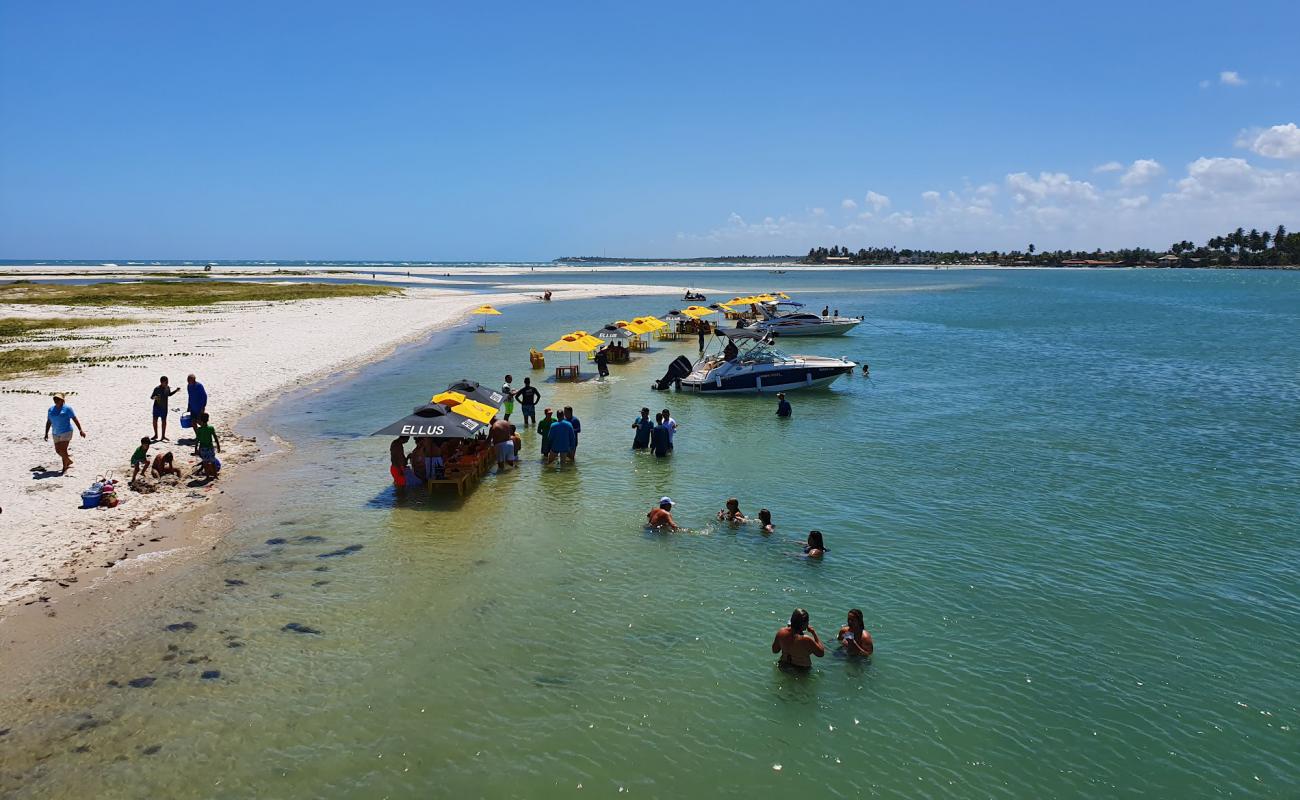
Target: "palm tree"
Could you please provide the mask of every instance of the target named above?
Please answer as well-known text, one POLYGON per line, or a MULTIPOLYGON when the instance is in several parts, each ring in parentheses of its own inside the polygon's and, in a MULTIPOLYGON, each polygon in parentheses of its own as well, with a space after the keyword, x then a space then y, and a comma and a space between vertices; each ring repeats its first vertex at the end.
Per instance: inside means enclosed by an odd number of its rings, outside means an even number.
POLYGON ((1275 248, 1282 248, 1286 242, 1287 233, 1285 227, 1279 224, 1273 238, 1275 248))

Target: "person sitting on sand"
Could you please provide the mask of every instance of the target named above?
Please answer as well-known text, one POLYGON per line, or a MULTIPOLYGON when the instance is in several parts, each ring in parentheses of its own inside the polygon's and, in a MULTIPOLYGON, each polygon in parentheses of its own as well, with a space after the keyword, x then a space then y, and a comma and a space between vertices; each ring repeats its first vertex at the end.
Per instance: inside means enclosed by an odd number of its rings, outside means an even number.
POLYGON ((811 669, 812 665, 810 656, 814 655, 819 658, 825 656, 825 648, 814 629, 810 626, 808 611, 797 607, 792 613, 789 624, 778 631, 771 645, 772 652, 780 654, 779 665, 787 667, 793 667, 801 669, 811 669))
POLYGON ((855 608, 848 611, 846 624, 841 627, 837 637, 845 653, 858 656, 871 656, 874 651, 874 642, 869 632, 865 629, 862 611, 855 608))
POLYGON ((131 462, 133 470, 130 483, 134 483, 139 475, 147 474, 149 466, 148 449, 152 440, 148 437, 142 437, 140 441, 140 445, 133 453, 131 457, 131 462))
POLYGON ((402 488, 406 486, 405 475, 405 470, 407 459, 404 449, 404 444, 409 440, 409 436, 399 436, 390 443, 390 472, 395 486, 402 488))
POLYGON ((774 526, 772 519, 771 513, 768 509, 764 508, 758 512, 758 522, 761 532, 768 535, 774 531, 774 526))
POLYGON ((828 548, 825 547, 822 533, 818 530, 813 530, 809 532, 805 545, 803 548, 803 554, 808 558, 822 558, 828 548))
POLYGON ((170 452, 156 454, 152 462, 151 471, 155 478, 160 479, 170 474, 181 476, 183 471, 174 466, 174 455, 170 452))
POLYGON ((200 415, 195 430, 202 470, 205 476, 211 479, 215 479, 220 468, 216 454, 221 452, 221 445, 215 429, 210 423, 210 415, 206 412, 200 415))
POLYGON ((647 515, 649 526, 658 531, 666 530, 677 531, 681 528, 676 524, 671 514, 671 509, 675 503, 667 496, 661 498, 657 507, 651 510, 647 515))
POLYGON ((717 515, 717 520, 727 522, 733 524, 740 524, 748 521, 741 511, 739 506, 738 499, 733 497, 728 499, 725 504, 725 508, 719 511, 717 515))

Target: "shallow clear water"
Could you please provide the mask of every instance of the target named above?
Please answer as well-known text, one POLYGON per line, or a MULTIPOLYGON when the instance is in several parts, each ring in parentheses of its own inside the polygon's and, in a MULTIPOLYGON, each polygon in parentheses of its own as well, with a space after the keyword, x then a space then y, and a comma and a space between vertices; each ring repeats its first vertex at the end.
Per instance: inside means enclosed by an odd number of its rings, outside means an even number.
POLYGON ((453 379, 528 375, 526 352, 571 329, 671 307, 671 297, 512 306, 487 336, 461 329, 272 411, 266 422, 297 446, 246 499, 247 517, 212 557, 165 584, 161 612, 124 621, 120 647, 90 652, 25 690, 32 701, 0 709, 0 790, 31 797, 70 796, 95 781, 97 797, 568 796, 577 792, 655 796, 1113 796, 1293 796, 1297 793, 1300 597, 1295 519, 1300 511, 1300 274, 1249 272, 938 272, 812 276, 745 274, 708 279, 735 292, 766 289, 774 277, 808 304, 865 313, 870 321, 843 339, 785 340, 784 348, 870 361, 872 378, 845 377, 829 392, 792 395, 795 418, 778 422, 771 398, 702 398, 650 392, 647 384, 692 343, 665 343, 601 383, 541 384, 544 405, 573 405, 584 425, 577 469, 542 469, 529 433, 523 469, 487 479, 469 498, 399 499, 387 485, 385 440, 364 437, 453 379), (773 632, 798 604, 829 639, 850 607, 862 607, 878 653, 867 663, 828 655, 805 677, 776 670, 768 648, 773 632), (642 405, 670 407, 682 426, 671 460, 630 452, 631 418, 642 405), (712 515, 733 494, 746 512, 772 508, 777 534, 718 527, 712 515), (642 516, 662 493, 672 495, 688 534, 649 535, 642 516), (799 559, 799 539, 817 526, 832 550, 821 564, 799 559), (145 675, 157 678, 149 688, 106 687, 145 675), (194 631, 163 632, 163 624, 193 620, 194 631), (319 629, 320 635, 282 631, 292 621, 319 629))

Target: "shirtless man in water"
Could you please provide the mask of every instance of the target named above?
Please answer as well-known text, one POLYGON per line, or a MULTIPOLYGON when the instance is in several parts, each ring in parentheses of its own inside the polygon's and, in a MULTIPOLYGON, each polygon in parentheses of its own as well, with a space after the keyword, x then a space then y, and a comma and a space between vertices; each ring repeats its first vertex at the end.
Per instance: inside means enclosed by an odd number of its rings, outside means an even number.
POLYGON ((511 424, 503 420, 494 420, 489 427, 488 438, 495 448, 498 467, 498 472, 503 472, 507 465, 515 461, 514 444, 512 440, 513 433, 511 424))
POLYGON ((777 633, 772 644, 772 653, 780 653, 779 665, 808 669, 812 666, 810 655, 823 657, 826 651, 815 631, 809 624, 809 616, 807 611, 797 607, 792 614, 789 625, 780 629, 777 633))

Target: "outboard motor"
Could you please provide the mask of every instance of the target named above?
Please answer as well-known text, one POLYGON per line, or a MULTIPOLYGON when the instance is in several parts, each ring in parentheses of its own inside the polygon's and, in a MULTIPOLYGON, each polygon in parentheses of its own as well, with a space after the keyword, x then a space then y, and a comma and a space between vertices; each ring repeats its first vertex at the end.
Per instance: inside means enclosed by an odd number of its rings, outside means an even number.
POLYGON ((653 389, 663 391, 668 389, 675 383, 690 374, 693 368, 692 362, 684 356, 679 356, 671 362, 667 371, 661 379, 652 384, 653 389))

